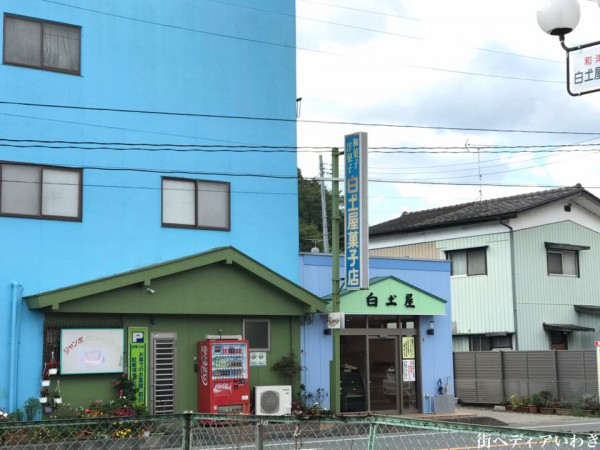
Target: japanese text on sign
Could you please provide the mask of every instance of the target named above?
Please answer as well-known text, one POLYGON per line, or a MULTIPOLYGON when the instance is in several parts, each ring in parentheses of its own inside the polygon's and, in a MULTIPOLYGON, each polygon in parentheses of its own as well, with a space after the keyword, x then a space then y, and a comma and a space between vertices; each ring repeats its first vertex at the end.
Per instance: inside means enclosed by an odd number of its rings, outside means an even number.
POLYGON ((67 355, 69 354, 69 352, 79 345, 82 344, 83 344, 84 340, 82 336, 80 336, 69 344, 67 345, 63 348, 63 352, 67 355))
POLYGON ((367 205, 367 149, 365 132, 345 136, 345 240, 346 288, 351 290, 356 289, 364 289, 368 287, 368 254, 367 205))

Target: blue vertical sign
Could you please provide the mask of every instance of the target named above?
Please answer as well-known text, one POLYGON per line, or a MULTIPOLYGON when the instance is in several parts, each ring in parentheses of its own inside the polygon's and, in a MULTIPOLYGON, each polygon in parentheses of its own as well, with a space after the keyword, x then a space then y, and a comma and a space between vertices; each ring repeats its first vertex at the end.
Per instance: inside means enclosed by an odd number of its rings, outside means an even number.
POLYGON ((368 267, 368 194, 367 163, 368 159, 367 134, 361 132, 345 136, 345 257, 345 283, 347 290, 367 289, 369 284, 368 267))

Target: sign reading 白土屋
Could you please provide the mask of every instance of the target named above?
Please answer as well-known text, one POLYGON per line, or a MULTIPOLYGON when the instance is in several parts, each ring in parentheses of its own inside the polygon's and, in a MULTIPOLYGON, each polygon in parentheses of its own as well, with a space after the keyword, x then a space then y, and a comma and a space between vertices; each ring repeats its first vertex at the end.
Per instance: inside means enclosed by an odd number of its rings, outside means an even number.
POLYGON ((362 132, 345 136, 345 148, 344 152, 345 158, 345 284, 347 290, 367 289, 369 280, 368 267, 368 181, 367 177, 368 169, 368 157, 367 134, 362 132))
POLYGON ((576 96, 598 91, 600 88, 600 44, 591 44, 588 46, 581 46, 581 48, 567 50, 567 89, 570 95, 576 96))

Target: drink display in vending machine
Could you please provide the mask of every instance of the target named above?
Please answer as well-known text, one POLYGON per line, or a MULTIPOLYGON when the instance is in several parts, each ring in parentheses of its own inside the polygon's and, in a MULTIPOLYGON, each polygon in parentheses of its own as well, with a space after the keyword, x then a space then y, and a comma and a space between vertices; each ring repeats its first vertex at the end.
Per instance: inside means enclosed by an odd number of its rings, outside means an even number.
POLYGON ((198 343, 199 373, 199 392, 198 409, 199 413, 236 414, 249 414, 250 410, 249 361, 249 345, 247 340, 227 339, 202 340, 198 343))

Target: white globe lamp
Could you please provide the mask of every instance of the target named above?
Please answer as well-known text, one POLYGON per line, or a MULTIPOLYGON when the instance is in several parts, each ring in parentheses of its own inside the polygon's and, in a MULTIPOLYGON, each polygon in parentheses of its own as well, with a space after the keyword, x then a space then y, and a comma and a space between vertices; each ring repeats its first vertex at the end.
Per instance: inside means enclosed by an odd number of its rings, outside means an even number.
MULTIPOLYGON (((537 20, 540 27, 545 33, 558 36, 563 36, 571 32, 576 27, 579 22, 581 13, 580 6, 577 0, 542 0, 539 8, 537 12, 537 20)), ((600 0, 597 0, 599 4, 600 6, 600 0)))

